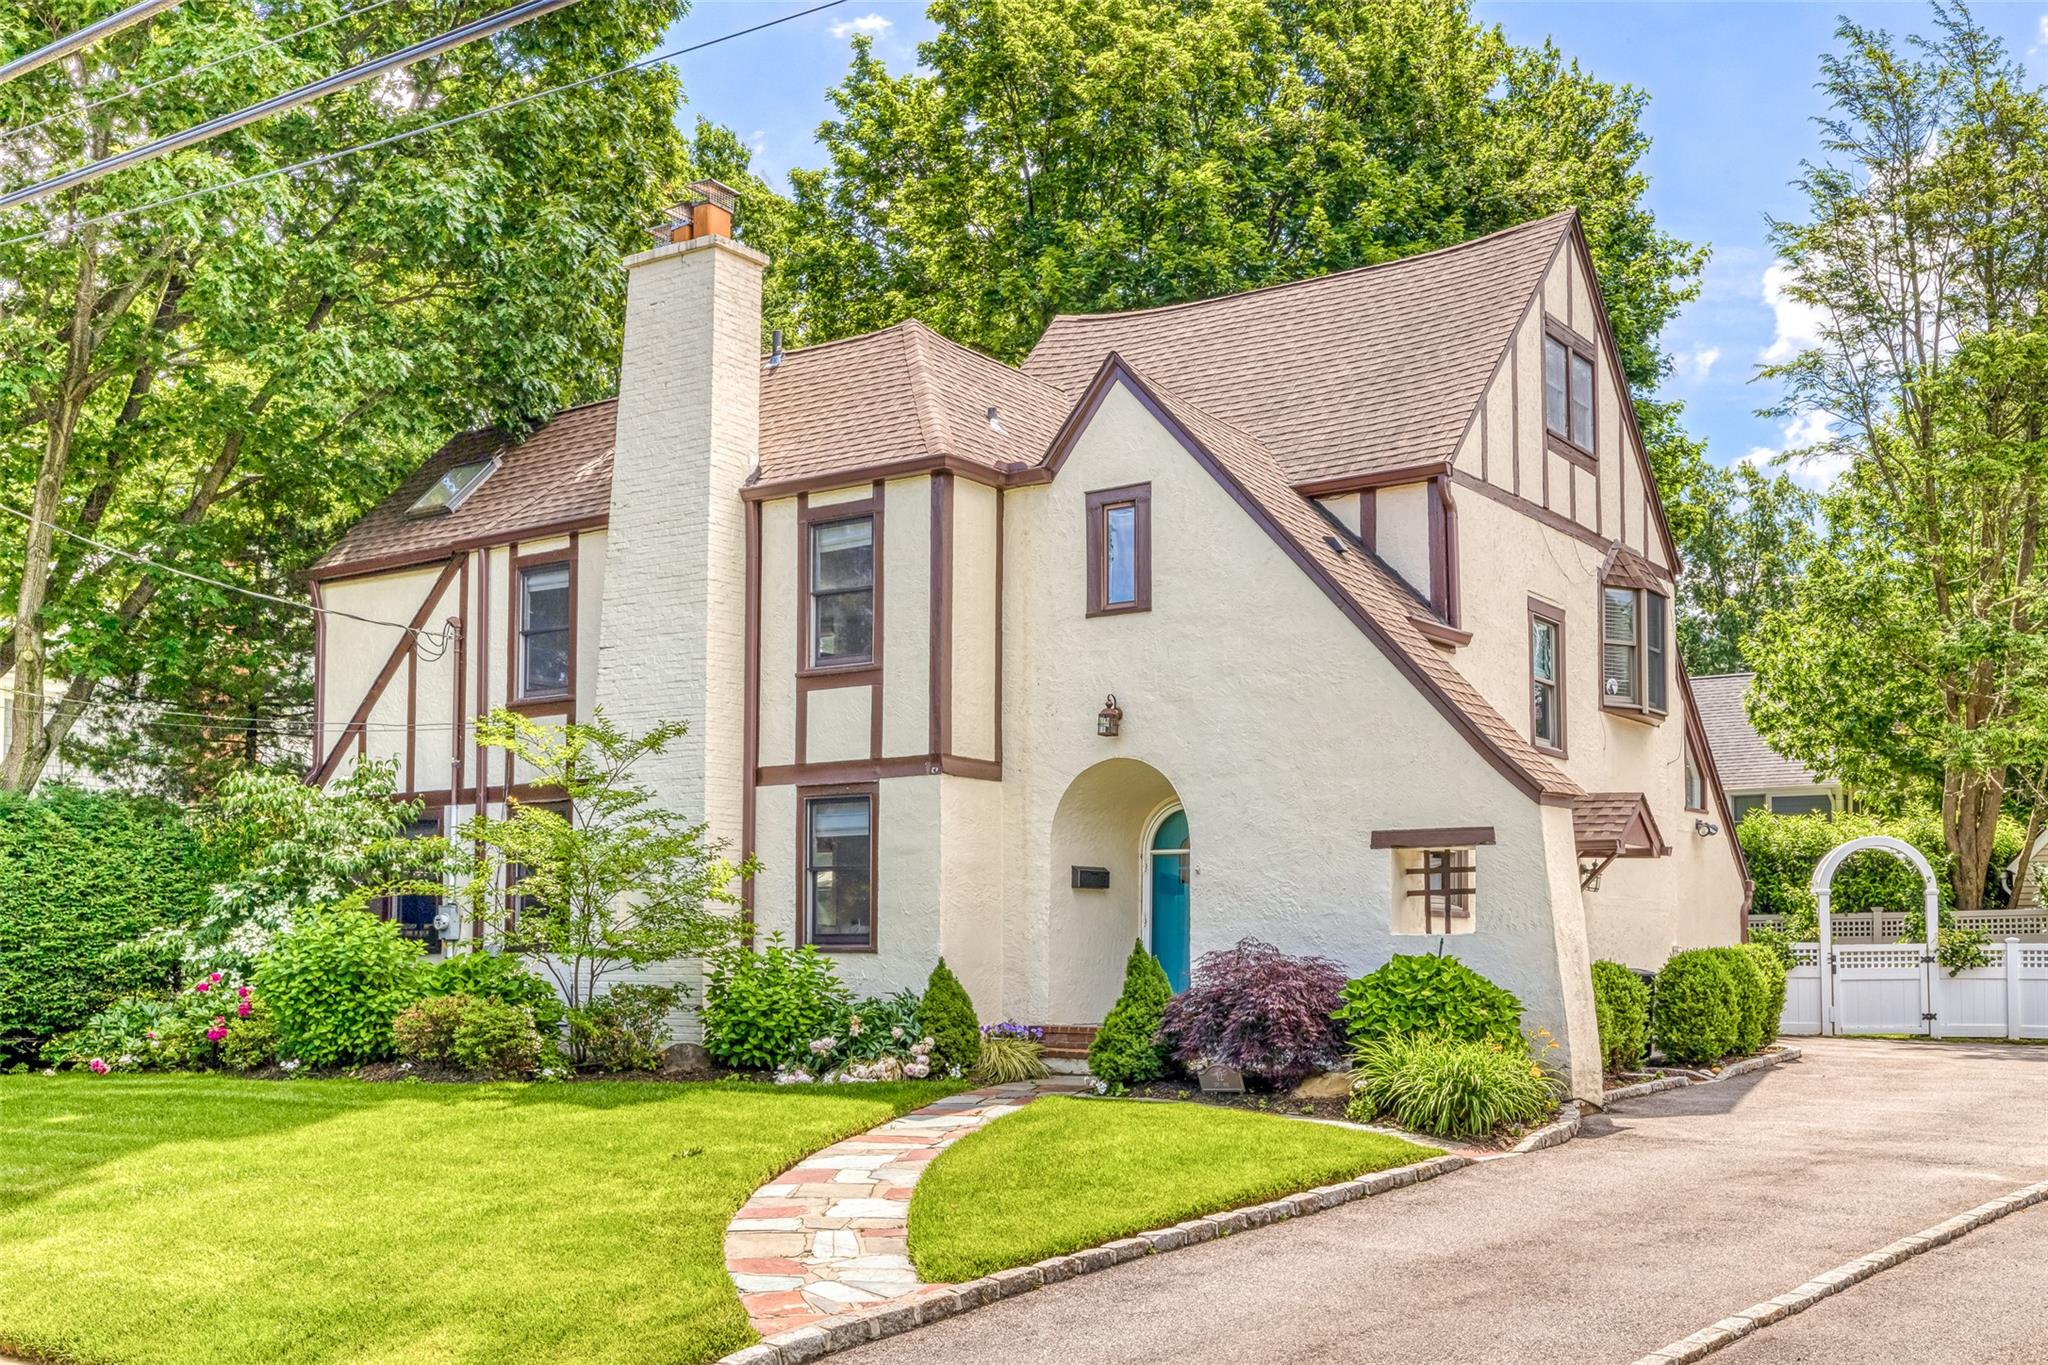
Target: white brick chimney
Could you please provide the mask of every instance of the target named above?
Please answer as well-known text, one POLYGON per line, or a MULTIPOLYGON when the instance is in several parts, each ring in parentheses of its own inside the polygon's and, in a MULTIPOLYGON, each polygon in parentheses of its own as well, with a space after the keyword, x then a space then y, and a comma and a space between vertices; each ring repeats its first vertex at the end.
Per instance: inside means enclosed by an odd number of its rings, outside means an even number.
POLYGON ((635 734, 664 719, 688 722, 690 734, 637 774, 655 786, 661 805, 707 824, 739 856, 743 780, 745 514, 739 491, 758 458, 762 276, 767 258, 730 238, 733 191, 709 181, 692 186, 692 203, 677 207, 656 234, 663 244, 625 260, 629 273, 603 595, 596 696, 609 719, 635 734))

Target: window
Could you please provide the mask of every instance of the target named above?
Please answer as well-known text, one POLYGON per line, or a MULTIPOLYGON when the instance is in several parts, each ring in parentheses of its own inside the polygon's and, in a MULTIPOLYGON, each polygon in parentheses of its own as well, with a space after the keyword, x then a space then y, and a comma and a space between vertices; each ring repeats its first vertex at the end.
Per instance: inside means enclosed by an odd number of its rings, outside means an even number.
POLYGON ((1815 814, 1831 816, 1833 812, 1832 798, 1827 793, 1807 795, 1778 795, 1770 798, 1770 808, 1772 813, 1780 815, 1802 815, 1815 814))
POLYGON ((562 696, 569 692, 571 681, 571 568, 567 562, 525 568, 520 571, 519 694, 522 698, 562 696))
MULTIPOLYGON (((517 892, 530 873, 523 864, 511 863, 506 866, 506 902, 508 912, 515 918, 526 910, 530 903, 530 898, 517 892)), ((565 822, 573 822, 574 816, 573 802, 564 800, 552 801, 523 801, 518 803, 521 807, 549 812, 565 822)))
POLYGON ((1150 485, 1139 485, 1087 494, 1087 575, 1088 615, 1150 610, 1150 485))
POLYGON ((1441 935, 1469 933, 1475 931, 1476 871, 1476 848, 1470 847, 1398 849, 1398 874, 1393 932, 1441 935))
POLYGON ((1761 795, 1741 795, 1730 797, 1730 813, 1732 819, 1738 826, 1749 812, 1766 807, 1766 798, 1761 795))
POLYGON ((804 802, 805 834, 805 872, 804 941, 819 947, 864 950, 875 947, 873 834, 874 792, 865 792, 809 798, 804 802))
POLYGON ((409 507, 406 514, 408 518, 423 518, 447 515, 455 511, 495 467, 496 460, 481 460, 458 464, 447 470, 422 494, 409 507))
MULTIPOLYGON (((441 952, 442 940, 433 922, 442 902, 441 894, 429 892, 413 892, 383 897, 375 904, 379 917, 396 922, 403 937, 421 942, 429 955, 441 952)), ((440 820, 437 816, 424 818, 410 825, 402 837, 409 839, 437 838, 441 833, 440 820)), ((437 878, 437 871, 429 864, 416 869, 411 874, 423 881, 437 878)))
POLYGON ((1530 618, 1531 740, 1539 748, 1562 754, 1565 750, 1564 679, 1564 624, 1562 613, 1532 598, 1529 605, 1530 618))
POLYGON ((810 529, 811 667, 819 668, 873 662, 875 554, 873 517, 861 517, 813 524, 810 529))
POLYGON ((1668 708, 1669 667, 1668 663, 1669 603, 1665 595, 1645 589, 1608 586, 1603 589, 1602 630, 1602 703, 1611 709, 1633 709, 1662 715, 1668 708))
POLYGON ((1549 434, 1565 442, 1581 454, 1592 455, 1595 445, 1594 420, 1595 367, 1589 354, 1578 346, 1556 335, 1546 335, 1544 339, 1544 407, 1546 428, 1549 434))
POLYGON ((1706 808, 1706 795, 1704 785, 1703 768, 1695 742, 1688 736, 1684 756, 1684 805, 1687 810, 1703 812, 1706 808))

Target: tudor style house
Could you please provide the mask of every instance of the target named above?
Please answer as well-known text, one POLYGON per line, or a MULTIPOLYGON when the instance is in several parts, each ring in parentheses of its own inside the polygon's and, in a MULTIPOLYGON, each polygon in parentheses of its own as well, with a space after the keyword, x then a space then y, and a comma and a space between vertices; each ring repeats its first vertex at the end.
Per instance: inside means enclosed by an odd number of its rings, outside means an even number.
MULTIPOLYGON (((1578 220, 1569 212, 1421 256, 1200 302, 1055 320, 1020 368, 958 346, 914 321, 825 345, 761 354, 762 256, 731 238, 731 191, 706 182, 629 269, 619 397, 563 412, 519 444, 485 431, 456 438, 348 534, 316 570, 318 600, 359 616, 448 632, 445 650, 337 614, 321 618, 315 781, 329 781, 366 755, 393 759, 439 825, 549 793, 474 741, 473 718, 496 705, 557 719, 604 712, 630 730, 681 717, 692 732, 643 776, 762 868, 740 892, 755 930, 818 946, 862 992, 919 985, 942 952, 988 1017, 1087 1027, 1110 1008, 1134 937, 1155 951, 1178 987, 1200 954, 1250 935, 1364 972, 1398 952, 1450 951, 1513 991, 1567 1048, 1575 1093, 1600 1091, 1588 963, 1599 956, 1653 969, 1674 949, 1740 939, 1748 886, 1725 798, 1672 639, 1673 547, 1640 442, 1578 220)), ((397 907, 426 934, 433 906, 397 907)))

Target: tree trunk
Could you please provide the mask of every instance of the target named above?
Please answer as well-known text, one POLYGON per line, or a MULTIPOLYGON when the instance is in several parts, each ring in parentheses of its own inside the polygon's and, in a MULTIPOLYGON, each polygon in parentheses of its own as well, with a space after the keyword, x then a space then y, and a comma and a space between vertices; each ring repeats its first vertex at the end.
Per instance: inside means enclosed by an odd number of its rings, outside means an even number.
POLYGON ((2002 775, 1953 770, 1945 777, 1942 813, 1945 839, 1954 857, 1953 884, 1956 911, 1973 912, 1981 909, 2004 788, 2002 775))

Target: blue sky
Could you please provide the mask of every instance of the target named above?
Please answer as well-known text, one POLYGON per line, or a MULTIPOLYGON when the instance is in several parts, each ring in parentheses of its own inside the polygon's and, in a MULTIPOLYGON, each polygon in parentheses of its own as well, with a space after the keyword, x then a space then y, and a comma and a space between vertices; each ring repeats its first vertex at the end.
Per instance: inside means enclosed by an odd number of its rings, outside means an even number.
MULTIPOLYGON (((1664 393, 1686 402, 1688 426, 1708 440, 1709 457, 1722 464, 1803 442, 1780 421, 1755 415, 1776 397, 1773 385, 1750 381, 1765 354, 1795 344, 1803 328, 1798 311, 1770 299, 1765 215, 1796 216, 1801 202, 1789 183, 1818 146, 1812 119, 1824 106, 1814 85, 1839 15, 1902 32, 1926 29, 1929 10, 1921 3, 1851 4, 1677 0, 1671 3, 1554 3, 1549 0, 1482 0, 1477 15, 1525 45, 1550 37, 1591 74, 1648 91, 1650 205, 1664 229, 1713 248, 1701 295, 1665 332, 1666 346, 1679 363, 1664 393)), ((915 64, 917 43, 933 32, 922 5, 905 0, 851 0, 838 8, 680 60, 687 124, 700 114, 732 127, 756 149, 756 168, 774 184, 792 167, 822 164, 814 132, 827 112, 825 93, 843 74, 853 31, 873 32, 879 56, 898 71, 915 64)), ((802 0, 697 0, 665 46, 694 42, 803 6, 802 0)), ((1977 6, 1977 12, 2023 59, 2048 61, 2048 0, 1977 6)), ((1831 471, 1811 467, 1794 472, 1809 484, 1823 481, 1831 471)))

